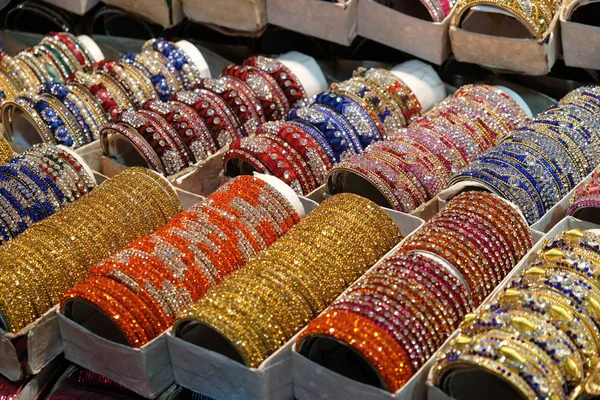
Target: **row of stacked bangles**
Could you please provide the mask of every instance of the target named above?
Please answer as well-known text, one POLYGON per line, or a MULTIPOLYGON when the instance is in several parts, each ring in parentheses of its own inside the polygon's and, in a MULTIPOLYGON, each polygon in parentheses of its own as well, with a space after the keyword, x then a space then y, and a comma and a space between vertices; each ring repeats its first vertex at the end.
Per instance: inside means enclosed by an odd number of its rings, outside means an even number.
POLYGON ((36 46, 0 60, 0 92, 4 136, 0 148, 0 323, 3 335, 0 371, 16 391, 59 354, 146 397, 156 397, 174 382, 212 398, 308 398, 497 399, 584 399, 600 393, 600 168, 600 87, 580 87, 536 116, 517 92, 505 87, 476 84, 459 87, 450 96, 432 68, 415 60, 390 69, 358 68, 348 80, 326 86, 315 60, 296 53, 276 58, 253 56, 212 78, 200 52, 188 43, 152 39, 139 51, 108 62, 91 38, 52 32, 36 46), (208 174, 218 189, 188 193, 176 187, 183 180, 208 174), (88 160, 96 147, 98 156, 123 167, 114 175, 94 169, 103 163, 88 160), (136 369, 141 354, 148 383, 122 373, 124 368, 136 369), (208 159, 221 163, 220 175, 206 168, 208 159), (169 372, 151 366, 166 363, 169 372))

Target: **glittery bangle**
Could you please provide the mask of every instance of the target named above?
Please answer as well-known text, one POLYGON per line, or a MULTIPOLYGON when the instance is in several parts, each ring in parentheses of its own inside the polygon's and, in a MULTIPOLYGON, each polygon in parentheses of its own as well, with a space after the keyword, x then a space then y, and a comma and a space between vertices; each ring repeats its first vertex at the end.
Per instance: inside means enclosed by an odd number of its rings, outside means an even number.
POLYGON ((162 38, 148 40, 142 47, 142 51, 150 51, 151 49, 163 55, 172 62, 177 71, 178 71, 183 83, 183 87, 189 90, 199 79, 203 78, 198 68, 183 50, 182 50, 173 43, 169 42, 162 38))

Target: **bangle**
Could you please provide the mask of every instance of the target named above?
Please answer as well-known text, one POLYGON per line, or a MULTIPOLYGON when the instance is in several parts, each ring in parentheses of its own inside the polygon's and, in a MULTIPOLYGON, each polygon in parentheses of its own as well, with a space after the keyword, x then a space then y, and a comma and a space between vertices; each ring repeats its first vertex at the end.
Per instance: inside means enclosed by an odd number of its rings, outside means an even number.
MULTIPOLYGON (((343 94, 339 94, 336 92, 323 92, 319 94, 313 99, 312 104, 318 104, 327 106, 336 112, 348 121, 358 135, 362 148, 366 148, 372 141, 383 139, 383 127, 373 112, 364 100, 352 93, 339 89, 343 94)), ((338 90, 338 86, 333 86, 331 90, 338 90)))
POLYGON ((20 87, 21 91, 29 91, 36 90, 41 83, 39 79, 32 69, 23 61, 16 57, 11 57, 4 55, 0 61, 0 69, 8 75, 12 77, 15 83, 20 87))
POLYGON ((274 79, 266 72, 258 68, 250 66, 244 66, 230 65, 223 70, 222 76, 232 76, 243 81, 249 86, 261 103, 264 111, 265 117, 267 121, 273 121, 283 119, 290 109, 290 104, 285 94, 274 79))
POLYGON ((236 138, 244 136, 244 132, 241 127, 241 125, 235 114, 223 99, 218 95, 210 90, 202 89, 197 89, 193 91, 183 91, 175 94, 175 100, 182 102, 194 108, 205 122, 211 133, 219 148, 223 148, 233 142, 236 138))
POLYGON ((142 47, 142 51, 151 51, 151 49, 163 55, 172 62, 179 73, 183 83, 183 87, 188 90, 202 78, 202 76, 198 68, 185 52, 179 48, 174 43, 169 42, 162 38, 148 40, 142 47))
POLYGON ((163 165, 162 161, 156 152, 146 140, 135 128, 119 123, 111 123, 103 127, 100 133, 100 141, 104 156, 113 157, 120 153, 117 150, 117 138, 122 138, 132 145, 135 150, 139 153, 149 168, 164 175, 168 175, 163 165))
POLYGON ((150 81, 160 100, 165 101, 169 100, 172 94, 182 89, 173 70, 174 68, 168 60, 160 60, 156 57, 164 57, 160 53, 154 52, 142 52, 140 53, 128 53, 123 55, 120 60, 124 63, 131 65, 144 74, 150 81))
POLYGON ((179 101, 160 102, 157 100, 149 100, 144 106, 145 109, 155 112, 161 116, 175 129, 190 151, 190 159, 191 163, 197 163, 204 160, 217 151, 216 144, 209 129, 203 119, 199 117, 195 110, 186 104, 179 101))
POLYGON ((251 135, 255 133, 261 124, 265 122, 264 112, 260 103, 248 85, 242 81, 232 76, 223 76, 218 79, 204 78, 200 80, 198 84, 194 86, 194 89, 199 88, 207 89, 219 95, 223 98, 234 112, 240 122, 243 129, 246 135, 251 135))
POLYGON ((291 108, 307 106, 307 96, 304 88, 302 84, 295 74, 286 66, 278 60, 263 56, 251 56, 244 60, 242 66, 252 66, 260 69, 266 72, 277 82, 279 86, 284 92, 287 98, 291 108))
POLYGON ((379 68, 368 68, 360 67, 353 73, 353 77, 363 77, 373 82, 388 91, 399 106, 403 111, 406 122, 410 124, 416 120, 421 114, 422 110, 422 106, 411 89, 401 80, 390 71, 379 68))
MULTIPOLYGON (((116 102, 121 101, 120 96, 113 91, 114 86, 107 86, 101 81, 102 75, 98 73, 94 74, 87 74, 79 72, 76 72, 70 80, 70 84, 85 87, 94 98, 89 104, 96 103, 101 106, 107 119, 115 119, 121 107, 126 104, 116 102)), ((129 102, 128 97, 129 107, 133 107, 133 104, 129 102)))

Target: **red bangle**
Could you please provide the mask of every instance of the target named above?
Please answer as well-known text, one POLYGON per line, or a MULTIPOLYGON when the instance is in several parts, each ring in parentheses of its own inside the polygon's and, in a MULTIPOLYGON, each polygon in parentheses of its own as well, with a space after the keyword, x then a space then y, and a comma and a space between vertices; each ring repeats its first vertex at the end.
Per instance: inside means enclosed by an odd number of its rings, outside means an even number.
POLYGON ((157 98, 157 94, 152 83, 148 77, 136 71, 131 65, 113 61, 103 60, 92 65, 94 71, 102 71, 109 74, 126 92, 129 98, 135 105, 139 109, 148 100, 157 98))
POLYGON ((305 106, 307 101, 307 95, 305 90, 298 78, 289 68, 279 61, 275 59, 263 56, 252 56, 243 61, 242 66, 252 66, 260 69, 266 72, 273 77, 285 94, 292 108, 305 106))
POLYGON ((112 123, 103 127, 100 133, 100 142, 104 155, 108 157, 112 156, 111 146, 110 146, 112 137, 116 135, 121 135, 135 148, 145 161, 149 168, 164 175, 167 175, 161 160, 149 143, 133 128, 124 124, 118 123, 112 123))
POLYGON ((195 163, 205 160, 209 156, 215 153, 218 149, 210 131, 202 118, 200 118, 196 111, 186 104, 179 101, 174 100, 166 102, 161 102, 157 100, 150 100, 144 105, 144 109, 152 111, 162 116, 178 133, 189 149, 191 161, 195 163))
POLYGON ((219 148, 225 147, 239 137, 243 137, 244 133, 242 129, 239 121, 227 103, 218 95, 210 90, 202 89, 197 89, 193 91, 182 91, 175 94, 175 99, 188 105, 194 108, 202 119, 204 120, 219 148))
POLYGON ((125 123, 135 129, 148 143, 160 158, 167 175, 171 175, 188 166, 190 160, 185 145, 174 129, 159 115, 151 111, 143 110, 138 112, 126 110, 122 112, 119 118, 120 122, 125 123))
POLYGON ((273 121, 283 119, 290 110, 290 106, 286 96, 277 83, 269 74, 262 70, 251 66, 245 67, 234 65, 230 65, 223 71, 222 76, 233 76, 245 82, 250 87, 262 104, 265 115, 266 121, 273 121))
POLYGON ((246 83, 232 76, 223 76, 218 79, 204 78, 199 81, 192 89, 200 88, 210 90, 220 95, 227 103, 235 113, 241 123, 246 135, 254 134, 260 125, 265 122, 264 112, 261 104, 254 93, 246 83))
POLYGON ((278 137, 292 147, 302 158, 307 165, 316 181, 317 187, 325 182, 327 176, 327 172, 332 168, 332 164, 324 151, 317 141, 298 126, 290 123, 278 122, 269 122, 261 126, 256 135, 266 135, 278 137))
POLYGON ((70 51, 77 60, 81 66, 85 69, 91 65, 92 61, 91 59, 87 58, 87 55, 83 53, 75 43, 68 37, 63 33, 56 32, 52 32, 47 35, 57 39, 61 41, 70 51))
POLYGON ((259 172, 264 173, 269 173, 281 179, 298 193, 302 194, 302 188, 298 179, 296 171, 286 158, 282 154, 282 149, 280 145, 269 140, 263 136, 256 136, 251 138, 245 137, 235 141, 230 146, 223 159, 225 175, 234 176, 242 174, 240 163, 237 166, 239 170, 235 170, 235 162, 247 163, 259 172))

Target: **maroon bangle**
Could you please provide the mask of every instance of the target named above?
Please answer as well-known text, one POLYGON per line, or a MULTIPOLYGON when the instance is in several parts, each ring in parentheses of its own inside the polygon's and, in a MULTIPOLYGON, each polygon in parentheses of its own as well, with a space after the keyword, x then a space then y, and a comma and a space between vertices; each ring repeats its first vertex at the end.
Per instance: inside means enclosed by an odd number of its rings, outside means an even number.
POLYGON ((183 91, 175 93, 175 99, 188 105, 194 108, 200 117, 204 120, 219 148, 225 147, 238 138, 244 136, 244 133, 239 122, 235 114, 224 100, 218 95, 210 90, 202 89, 197 89, 193 91, 183 91))
POLYGON ((252 66, 260 69, 266 72, 273 77, 285 94, 292 108, 297 107, 305 106, 307 101, 307 94, 301 83, 295 74, 286 66, 278 60, 263 56, 251 56, 244 61, 242 65, 245 66, 252 66))
POLYGON ((210 90, 220 95, 227 103, 235 113, 241 123, 246 135, 250 135, 255 133, 261 123, 266 122, 262 105, 248 85, 242 81, 232 76, 223 76, 218 79, 206 78, 201 79, 192 89, 201 88, 210 90))
POLYGON ((121 123, 111 123, 102 128, 100 132, 100 142, 104 155, 108 157, 112 156, 110 145, 110 138, 114 135, 120 135, 127 139, 138 152, 146 162, 149 168, 166 176, 166 173, 162 161, 151 146, 139 132, 132 127, 121 123))
POLYGON ((244 162, 254 167, 259 166, 258 172, 268 173, 277 177, 294 189, 297 193, 302 194, 302 188, 298 179, 296 171, 286 158, 282 154, 282 147, 277 143, 269 140, 263 136, 256 136, 252 137, 243 137, 231 143, 229 149, 224 156, 224 170, 226 175, 230 176, 234 176, 238 175, 242 172, 235 169, 237 161, 237 167, 241 170, 239 162, 244 162))
POLYGON ((316 181, 317 186, 321 185, 325 182, 328 172, 332 167, 331 161, 317 141, 298 126, 290 123, 277 121, 279 122, 269 122, 262 125, 257 132, 257 135, 268 135, 278 137, 292 147, 303 159, 309 168, 316 181))
POLYGON ((210 131, 202 118, 200 118, 196 111, 186 104, 179 101, 173 100, 166 102, 162 102, 158 100, 150 100, 144 104, 144 109, 152 111, 160 115, 173 127, 189 149, 191 162, 196 163, 204 160, 209 156, 215 153, 218 149, 210 131))
POLYGON ((134 111, 126 110, 121 113, 119 118, 120 122, 127 124, 136 130, 145 139, 160 158, 167 175, 171 175, 176 173, 189 165, 189 154, 183 142, 176 132, 160 115, 148 110, 134 111))
POLYGON ((281 153, 286 159, 295 172, 302 190, 300 194, 306 195, 316 189, 318 185, 312 172, 300 154, 286 142, 276 135, 261 135, 254 138, 265 138, 274 144, 272 145, 280 149, 282 153, 281 153))
POLYGON ((290 109, 289 101, 275 80, 269 74, 262 70, 251 66, 245 67, 234 65, 230 65, 223 71, 222 76, 233 76, 245 82, 250 87, 262 104, 265 115, 266 121, 273 121, 283 119, 290 109))

